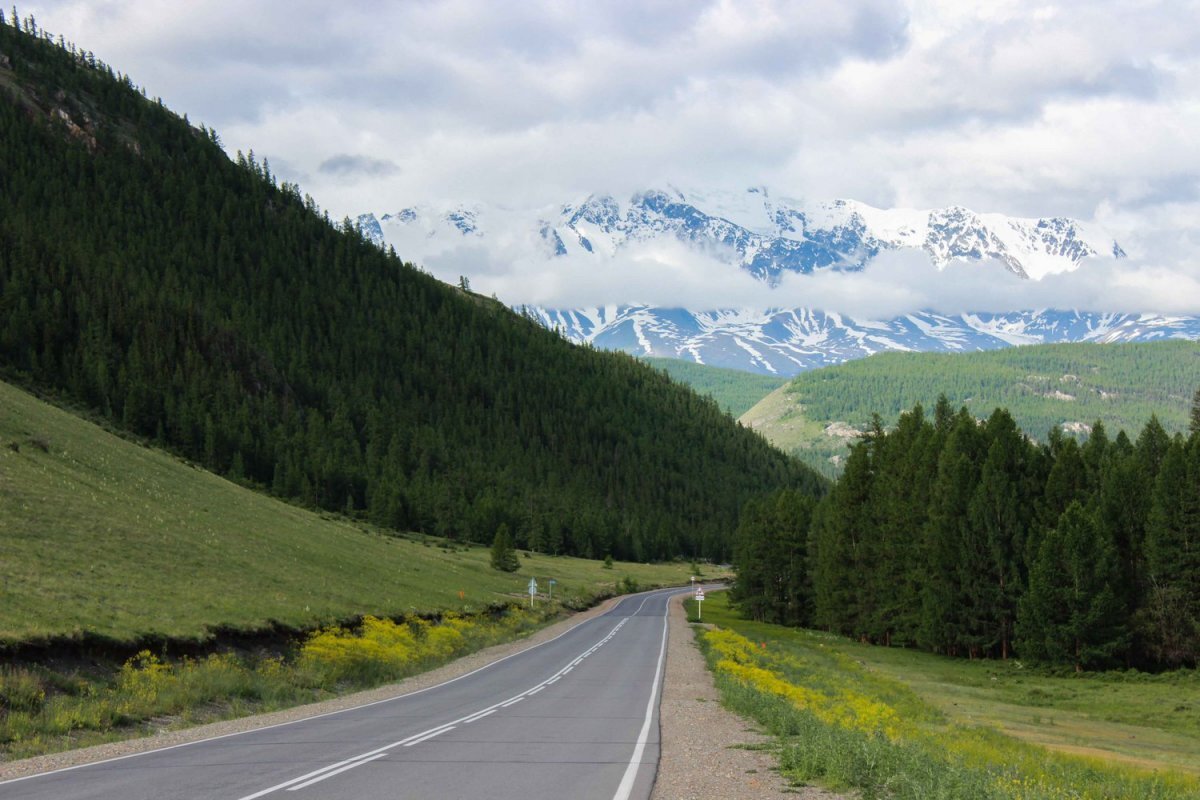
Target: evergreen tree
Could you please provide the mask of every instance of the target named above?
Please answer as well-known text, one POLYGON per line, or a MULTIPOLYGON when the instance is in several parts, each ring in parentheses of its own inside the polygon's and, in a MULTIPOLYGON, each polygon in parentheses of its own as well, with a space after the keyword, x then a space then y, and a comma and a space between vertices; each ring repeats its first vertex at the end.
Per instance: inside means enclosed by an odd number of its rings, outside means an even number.
POLYGON ((986 432, 990 445, 970 504, 960 568, 963 572, 963 594, 975 616, 970 645, 984 652, 998 646, 1001 659, 1009 657, 1018 601, 1023 591, 1022 579, 1025 572, 1025 544, 1030 521, 1027 511, 1030 505, 1022 490, 1029 448, 1011 416, 1005 411, 997 409, 987 423, 986 432))
POLYGON ((921 591, 921 615, 918 641, 923 646, 952 656, 967 651, 972 613, 963 603, 963 571, 960 567, 970 503, 978 481, 981 438, 976 421, 964 408, 956 416, 939 457, 936 477, 932 485, 929 515, 922 552, 929 573, 921 591))
POLYGON ((1197 388, 1193 395, 1190 411, 1189 420, 1189 432, 1194 435, 1200 434, 1200 388, 1197 388))
POLYGON ((1074 500, 1064 512, 1056 526, 1047 532, 1040 545, 1037 557, 1031 566, 1029 591, 1021 601, 1017 630, 1019 651, 1024 658, 1073 665, 1077 672, 1110 664, 1129 642, 1127 611, 1111 589, 1119 574, 1114 548, 1101 533, 1093 515, 1074 500))
POLYGON ((1150 650, 1168 664, 1195 663, 1200 652, 1200 641, 1188 634, 1200 628, 1200 436, 1193 435, 1189 442, 1177 435, 1168 448, 1155 483, 1146 531, 1145 558, 1147 609, 1140 617, 1142 633, 1150 650))
POLYGON ((822 503, 813 527, 811 542, 812 581, 814 597, 814 624, 826 629, 849 635, 863 635, 865 618, 869 612, 858 589, 865 573, 864 545, 872 536, 873 521, 869 503, 873 473, 869 442, 862 441, 852 446, 842 477, 822 503))
POLYGON ((490 563, 493 569, 508 572, 516 572, 520 565, 511 537, 508 525, 502 522, 497 529, 493 541, 490 554, 490 563))

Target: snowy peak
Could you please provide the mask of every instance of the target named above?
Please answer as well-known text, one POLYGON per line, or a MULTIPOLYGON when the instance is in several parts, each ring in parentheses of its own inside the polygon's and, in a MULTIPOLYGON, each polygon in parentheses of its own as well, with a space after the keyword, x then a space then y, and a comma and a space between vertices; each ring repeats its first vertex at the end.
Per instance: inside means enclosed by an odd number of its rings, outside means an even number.
POLYGON ((373 242, 394 244, 406 257, 419 259, 462 243, 464 236, 486 242, 495 236, 537 243, 528 255, 545 258, 585 255, 599 258, 612 257, 628 247, 668 237, 725 260, 774 286, 786 272, 808 273, 822 269, 861 270, 884 250, 923 249, 939 268, 957 260, 991 260, 1020 277, 1035 279, 1075 269, 1084 257, 1124 257, 1120 244, 1096 227, 1061 217, 1030 219, 980 213, 958 206, 930 210, 880 209, 852 200, 805 202, 773 197, 766 188, 755 187, 742 192, 687 192, 670 188, 642 190, 624 201, 606 194, 593 194, 575 202, 539 209, 505 209, 482 206, 410 207, 390 215, 363 214, 357 223, 373 242))

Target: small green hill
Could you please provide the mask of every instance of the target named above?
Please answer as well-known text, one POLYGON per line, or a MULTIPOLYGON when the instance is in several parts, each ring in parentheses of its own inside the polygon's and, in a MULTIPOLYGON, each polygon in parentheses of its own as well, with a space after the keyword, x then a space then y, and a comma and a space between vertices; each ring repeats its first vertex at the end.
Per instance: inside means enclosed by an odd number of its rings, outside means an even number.
POLYGON ((627 575, 642 583, 687 583, 686 564, 655 566, 619 563, 607 571, 597 561, 537 555, 519 558, 520 572, 504 575, 489 567, 486 547, 448 551, 419 540, 383 535, 366 525, 307 511, 257 493, 155 450, 127 441, 5 383, 0 383, 0 645, 91 634, 126 643, 149 635, 201 640, 218 627, 255 632, 276 623, 302 629, 363 614, 393 615, 450 608, 477 610, 521 596, 530 576, 558 579, 558 592, 594 593, 627 575))
POLYGON ((699 394, 712 397, 722 410, 736 417, 740 416, 770 393, 784 384, 787 379, 723 368, 714 367, 678 359, 647 357, 640 360, 667 373, 673 380, 688 385, 699 394))
POLYGON ((849 443, 877 412, 886 424, 893 423, 900 413, 919 403, 930 409, 943 392, 955 407, 966 405, 977 417, 986 417, 997 407, 1008 408, 1024 431, 1043 438, 1054 425, 1083 436, 1095 420, 1102 420, 1111 436, 1123 428, 1133 437, 1154 413, 1170 432, 1186 430, 1188 409, 1200 379, 1200 343, 1173 341, 1138 344, 1061 344, 1017 347, 981 353, 945 354, 888 353, 802 374, 764 399, 739 419, 773 443, 829 475, 834 472, 849 443))

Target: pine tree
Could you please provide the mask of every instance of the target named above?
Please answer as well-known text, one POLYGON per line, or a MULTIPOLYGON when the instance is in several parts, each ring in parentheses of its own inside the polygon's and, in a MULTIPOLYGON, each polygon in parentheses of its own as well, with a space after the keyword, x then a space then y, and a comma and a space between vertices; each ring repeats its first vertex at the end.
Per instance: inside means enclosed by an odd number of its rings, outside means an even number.
POLYGON ((1200 434, 1200 388, 1198 388, 1193 395, 1190 411, 1189 422, 1189 432, 1194 435, 1200 434))
POLYGON ((968 512, 967 536, 960 566, 963 571, 963 593, 975 615, 974 645, 983 651, 998 646, 1001 659, 1009 656, 1018 600, 1023 591, 1022 577, 1025 572, 1025 544, 1029 523, 1028 515, 1029 499, 1022 494, 1028 448, 1012 417, 1005 411, 997 409, 987 423, 986 434, 991 441, 968 512))
POLYGON ((1200 641, 1180 636, 1181 631, 1192 631, 1200 627, 1200 436, 1193 435, 1189 442, 1177 436, 1168 448, 1155 483, 1146 530, 1145 554, 1146 594, 1150 603, 1149 610, 1139 618, 1143 624, 1141 631, 1151 651, 1170 664, 1194 663, 1200 653, 1200 641))
POLYGON ((1031 566, 1029 590, 1021 602, 1017 630, 1019 652, 1024 658, 1073 665, 1077 672, 1108 665, 1128 646, 1129 638, 1127 610, 1111 589, 1119 574, 1115 551, 1100 531, 1093 515, 1075 500, 1066 509, 1055 527, 1047 532, 1040 545, 1037 558, 1031 566))
POLYGON ((810 541, 815 624, 829 630, 851 635, 862 635, 864 626, 863 621, 868 611, 860 588, 865 570, 864 545, 872 536, 872 522, 869 504, 872 476, 870 448, 868 442, 859 442, 851 448, 842 477, 821 504, 810 541))
POLYGON ((501 523, 497 529, 492 545, 490 556, 490 563, 492 568, 506 572, 516 572, 520 565, 513 545, 507 523, 501 523))
POLYGON ((930 508, 922 552, 928 574, 921 592, 921 615, 918 641, 924 647, 950 655, 957 655, 969 646, 966 640, 970 626, 971 612, 963 603, 963 573, 960 567, 968 509, 978 480, 979 468, 978 462, 981 439, 976 422, 964 408, 957 415, 939 457, 936 477, 931 488, 930 508))

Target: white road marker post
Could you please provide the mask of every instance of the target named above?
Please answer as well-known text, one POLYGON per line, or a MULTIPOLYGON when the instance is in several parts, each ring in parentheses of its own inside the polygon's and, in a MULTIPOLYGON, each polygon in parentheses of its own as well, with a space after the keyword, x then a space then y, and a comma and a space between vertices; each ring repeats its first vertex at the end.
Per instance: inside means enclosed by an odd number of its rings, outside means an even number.
POLYGON ((531 577, 528 587, 528 591, 530 598, 531 609, 534 605, 534 601, 537 591, 537 585, 536 578, 531 577))
POLYGON ((702 603, 704 599, 704 592, 703 587, 698 587, 695 594, 695 598, 697 603, 697 612, 698 621, 702 619, 702 603))

